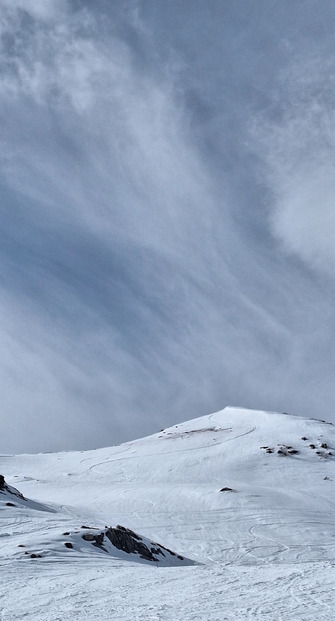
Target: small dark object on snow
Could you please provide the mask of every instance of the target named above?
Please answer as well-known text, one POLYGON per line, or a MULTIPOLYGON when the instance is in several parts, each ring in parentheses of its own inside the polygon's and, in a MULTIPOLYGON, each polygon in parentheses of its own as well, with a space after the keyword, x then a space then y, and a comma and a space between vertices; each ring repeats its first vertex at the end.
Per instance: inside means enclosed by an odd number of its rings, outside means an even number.
POLYGON ((7 501, 6 506, 11 507, 15 507, 16 505, 15 504, 11 502, 8 502, 7 501))
POLYGON ((324 480, 330 480, 330 479, 327 475, 326 477, 325 475, 324 480))
POLYGON ((5 487, 5 479, 3 475, 0 475, 0 490, 3 490, 5 487))
POLYGON ((224 488, 220 489, 220 492, 233 491, 233 489, 229 487, 222 487, 224 488))
POLYGON ((63 535, 66 536, 70 535, 70 532, 64 532, 63 535))
POLYGON ((33 553, 29 555, 31 556, 29 557, 34 558, 42 558, 42 555, 33 553))
POLYGON ((23 544, 18 544, 18 547, 23 548, 26 546, 23 544))
POLYGON ((292 449, 288 450, 288 453, 292 455, 295 454, 299 454, 299 451, 296 449, 292 449))
POLYGON ((304 441, 307 441, 308 439, 308 437, 307 439, 304 435, 301 439, 304 441))
POLYGON ((64 544, 66 548, 73 548, 73 546, 71 542, 65 542, 64 544))
POLYGON ((314 444, 310 444, 309 447, 314 450, 316 448, 314 444))
POLYGON ((270 454, 274 452, 275 451, 271 448, 266 448, 266 453, 270 454))
POLYGON ((327 443, 322 443, 321 446, 321 448, 327 449, 328 448, 327 443))

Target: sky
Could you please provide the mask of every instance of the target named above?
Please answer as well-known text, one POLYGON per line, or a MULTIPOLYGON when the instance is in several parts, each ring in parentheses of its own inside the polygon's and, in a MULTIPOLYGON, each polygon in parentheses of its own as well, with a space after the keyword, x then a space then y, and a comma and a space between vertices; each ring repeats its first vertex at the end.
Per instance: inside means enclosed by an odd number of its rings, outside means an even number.
POLYGON ((332 0, 305 0, 206 0, 114 0, 2 0, 0 15, 0 361, 1 418, 0 452, 9 453, 98 448, 147 435, 167 426, 222 409, 228 405, 286 412, 335 422, 335 298, 334 285, 335 263, 335 48, 333 30, 335 7, 332 0))

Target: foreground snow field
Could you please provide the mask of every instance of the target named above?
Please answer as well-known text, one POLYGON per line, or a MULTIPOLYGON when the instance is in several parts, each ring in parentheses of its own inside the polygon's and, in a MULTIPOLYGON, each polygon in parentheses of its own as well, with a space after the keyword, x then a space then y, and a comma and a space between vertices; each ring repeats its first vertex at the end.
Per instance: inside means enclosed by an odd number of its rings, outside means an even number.
POLYGON ((0 469, 11 489, 0 492, 0 599, 1 621, 24 619, 64 621, 68 619, 163 620, 285 619, 309 621, 332 618, 335 601, 335 427, 325 422, 282 414, 227 408, 220 412, 172 427, 152 436, 118 446, 85 452, 10 456, 0 456, 0 469), (110 542, 103 550, 82 537, 119 525, 135 532, 137 540, 152 546, 162 545, 163 553, 153 560, 115 548, 110 542), (25 500, 13 494, 13 487, 23 493, 25 500))

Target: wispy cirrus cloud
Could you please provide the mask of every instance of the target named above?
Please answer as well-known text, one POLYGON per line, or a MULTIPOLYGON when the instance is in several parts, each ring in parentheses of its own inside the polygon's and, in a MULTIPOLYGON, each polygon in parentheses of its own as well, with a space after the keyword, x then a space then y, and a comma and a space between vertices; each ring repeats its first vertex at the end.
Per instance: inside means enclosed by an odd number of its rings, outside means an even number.
MULTIPOLYGON (((149 10, 147 3, 130 3, 6 2, 1 15, 0 94, 0 212, 1 224, 0 269, 1 315, 0 386, 3 404, 2 451, 81 448, 122 441, 219 408, 228 403, 313 414, 319 408, 330 415, 334 389, 329 366, 329 337, 333 332, 333 298, 308 268, 292 259, 291 251, 300 256, 303 236, 297 222, 301 216, 307 232, 315 215, 310 201, 310 216, 297 205, 304 193, 287 179, 312 178, 303 167, 322 162, 313 105, 309 104, 319 156, 306 162, 298 154, 306 132, 295 108, 301 109, 287 60, 291 53, 280 37, 289 36, 285 16, 273 27, 271 11, 264 8, 262 24, 253 8, 248 9, 248 38, 237 5, 199 5, 199 12, 189 12, 187 5, 165 4, 149 10), (284 82, 293 88, 275 110, 277 67, 288 72, 284 82), (258 126, 250 155, 249 127, 262 109, 262 131, 258 126), (269 222, 276 236, 291 249, 286 255, 271 236, 269 222)), ((318 122, 325 124, 324 106, 318 122)), ((299 10, 287 8, 298 20, 299 10)))
POLYGON ((52 199, 58 204, 52 215, 65 209, 68 217, 79 217, 82 222, 99 229, 98 234, 117 234, 138 238, 138 232, 148 245, 156 245, 162 253, 167 240, 177 248, 180 231, 185 232, 185 221, 192 228, 192 219, 203 216, 197 205, 210 202, 210 183, 194 147, 186 117, 174 100, 173 83, 168 79, 137 71, 130 48, 115 35, 98 41, 95 19, 86 12, 58 20, 52 19, 42 26, 35 19, 27 33, 22 27, 27 13, 17 12, 6 21, 7 32, 16 31, 16 44, 12 50, 3 37, 2 86, 5 126, 2 139, 3 171, 9 184, 30 193, 33 199, 44 203, 45 210, 52 199), (36 148, 31 150, 32 140, 36 140, 36 148), (11 121, 11 116, 16 120, 16 128, 11 121), (29 175, 34 183, 26 183, 29 175), (164 221, 164 235, 160 226, 164 221), (184 210, 178 209, 181 202, 184 210))
MULTIPOLYGON (((206 243, 209 211, 214 208, 208 180, 192 142, 187 120, 174 101, 173 76, 138 71, 130 47, 117 36, 98 36, 95 17, 87 11, 71 14, 68 5, 65 11, 35 10, 35 5, 8 5, 2 20, 1 80, 2 108, 1 156, 3 241, 2 260, 3 294, 10 297, 4 308, 2 327, 5 343, 2 387, 4 391, 5 411, 25 438, 24 428, 39 429, 37 445, 32 437, 30 446, 35 449, 47 434, 64 441, 68 409, 75 424, 91 417, 102 430, 111 419, 113 428, 124 439, 124 432, 116 420, 127 410, 127 428, 134 412, 141 420, 141 429, 149 432, 152 424, 143 417, 144 393, 155 392, 156 373, 162 366, 171 373, 173 367, 168 358, 180 351, 187 321, 182 309, 187 295, 194 325, 198 324, 196 270, 202 280, 207 269, 202 264, 200 242, 206 243), (95 390, 90 377, 95 377, 100 389, 95 390), (61 432, 54 431, 60 422, 61 432), (175 320, 173 332, 168 331, 175 320)), ((11 448, 12 426, 8 425, 4 444, 11 448)))

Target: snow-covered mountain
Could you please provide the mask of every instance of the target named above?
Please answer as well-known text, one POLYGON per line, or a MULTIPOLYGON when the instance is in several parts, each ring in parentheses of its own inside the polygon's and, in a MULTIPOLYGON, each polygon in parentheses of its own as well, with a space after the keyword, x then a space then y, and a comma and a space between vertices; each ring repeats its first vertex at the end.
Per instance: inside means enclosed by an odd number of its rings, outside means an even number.
POLYGON ((1 620, 28 619, 68 620, 79 619, 161 619, 300 619, 305 621, 331 618, 330 610, 334 604, 335 556, 335 427, 322 421, 275 413, 227 408, 220 412, 165 429, 155 435, 121 445, 92 451, 0 457, 0 522, 1 620))

